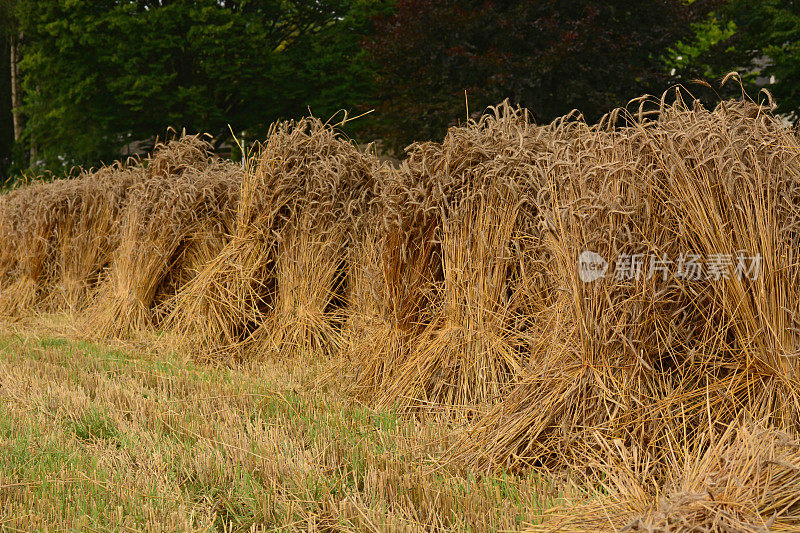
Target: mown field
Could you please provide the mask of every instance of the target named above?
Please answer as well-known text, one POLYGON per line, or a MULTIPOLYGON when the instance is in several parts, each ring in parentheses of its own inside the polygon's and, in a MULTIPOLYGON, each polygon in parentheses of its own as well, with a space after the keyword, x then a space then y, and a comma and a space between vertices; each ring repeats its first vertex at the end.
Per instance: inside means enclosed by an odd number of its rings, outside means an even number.
POLYGON ((74 339, 59 317, 24 326, 3 325, 0 340, 0 529, 8 531, 349 531, 514 530, 536 520, 555 493, 550 482, 534 475, 515 476, 501 472, 487 477, 448 466, 446 451, 452 440, 446 424, 432 416, 421 422, 354 402, 333 390, 314 386, 314 367, 287 367, 276 363, 211 366, 195 364, 174 352, 150 347, 145 343, 112 346, 74 339))

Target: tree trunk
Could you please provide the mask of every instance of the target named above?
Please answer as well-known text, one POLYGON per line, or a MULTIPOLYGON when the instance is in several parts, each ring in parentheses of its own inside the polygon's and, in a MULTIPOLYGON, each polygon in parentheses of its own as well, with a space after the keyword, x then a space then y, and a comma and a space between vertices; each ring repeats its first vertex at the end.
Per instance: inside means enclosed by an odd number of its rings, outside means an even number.
POLYGON ((37 162, 38 156, 38 151, 35 142, 35 140, 32 134, 30 134, 29 139, 30 146, 29 155, 30 159, 29 163, 31 166, 35 166, 37 162))
POLYGON ((11 106, 10 52, 10 39, 4 38, 0 44, 0 183, 4 182, 8 177, 7 173, 12 154, 13 134, 13 122, 11 106))
POLYGON ((21 98, 21 83, 18 66, 20 57, 19 48, 22 36, 20 33, 18 36, 11 35, 10 40, 10 59, 11 81, 11 93, 12 105, 13 123, 14 141, 17 142, 20 140, 22 133, 21 98))

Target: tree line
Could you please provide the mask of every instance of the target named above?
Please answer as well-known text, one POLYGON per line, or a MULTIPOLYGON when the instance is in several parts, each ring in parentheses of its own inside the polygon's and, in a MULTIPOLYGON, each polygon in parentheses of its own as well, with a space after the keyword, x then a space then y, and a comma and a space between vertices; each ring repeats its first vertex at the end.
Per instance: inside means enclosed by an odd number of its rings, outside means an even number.
POLYGON ((0 178, 33 169, 60 171, 109 162, 150 143, 169 129, 211 133, 217 146, 236 151, 235 139, 262 139, 272 121, 312 114, 328 119, 344 109, 350 117, 373 111, 345 126, 349 134, 366 139, 381 139, 383 150, 398 152, 411 141, 440 138, 448 126, 506 98, 529 109, 536 120, 543 123, 578 108, 590 121, 644 93, 659 93, 679 82, 705 100, 720 99, 722 89, 692 84, 692 79, 717 80, 730 70, 739 70, 748 91, 769 88, 779 103, 778 111, 793 121, 800 107, 800 2, 787 0, 542 0, 535 2, 481 0, 0 0, 0 178))

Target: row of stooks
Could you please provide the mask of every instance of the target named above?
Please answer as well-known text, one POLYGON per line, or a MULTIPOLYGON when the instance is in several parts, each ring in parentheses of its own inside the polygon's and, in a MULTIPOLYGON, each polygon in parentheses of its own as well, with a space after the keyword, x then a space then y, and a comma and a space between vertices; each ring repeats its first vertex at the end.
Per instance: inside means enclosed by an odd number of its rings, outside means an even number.
POLYGON ((748 102, 722 102, 712 112, 677 95, 672 104, 642 98, 639 114, 616 111, 594 126, 572 114, 543 127, 532 123, 525 112, 503 104, 467 126, 451 128, 442 143, 415 143, 399 167, 383 163, 316 119, 277 124, 246 168, 214 157, 202 138, 185 136, 157 148, 152 157, 85 173, 80 178, 30 185, 0 196, 0 310, 7 315, 67 309, 96 335, 125 338, 152 329, 175 331, 183 348, 197 358, 316 358, 326 379, 350 389, 355 396, 381 408, 427 409, 445 406, 469 420, 454 440, 453 459, 480 468, 567 469, 607 489, 583 505, 551 512, 542 528, 557 523, 569 530, 627 527, 631 530, 756 530, 800 527, 800 383, 798 377, 800 210, 800 141, 764 107, 748 102), (687 276, 677 269, 686 257, 708 259, 687 276), (585 250, 597 269, 586 276, 585 250), (744 276, 738 268, 743 257, 752 260, 744 276), (653 103, 658 113, 641 112, 653 103))

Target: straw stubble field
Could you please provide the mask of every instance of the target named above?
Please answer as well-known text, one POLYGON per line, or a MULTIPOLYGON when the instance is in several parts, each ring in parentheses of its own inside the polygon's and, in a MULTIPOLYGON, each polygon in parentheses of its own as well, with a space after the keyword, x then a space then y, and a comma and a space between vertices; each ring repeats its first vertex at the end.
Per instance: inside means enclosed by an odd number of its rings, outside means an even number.
POLYGON ((159 146, 151 157, 87 173, 75 180, 31 185, 0 195, 0 308, 7 319, 0 394, 11 406, 3 434, 11 449, 38 449, 30 458, 9 456, 0 468, 4 522, 16 528, 53 526, 60 519, 97 528, 231 529, 269 528, 351 530, 791 531, 800 528, 800 385, 798 379, 800 200, 800 145, 796 134, 772 116, 769 104, 727 100, 710 111, 678 90, 659 99, 643 98, 589 126, 575 113, 547 125, 534 125, 525 111, 503 104, 463 126, 451 128, 443 141, 412 144, 400 165, 389 165, 315 118, 277 124, 244 167, 218 159, 200 137, 183 137, 159 146), (588 250, 605 270, 587 282, 579 260, 588 250), (48 455, 39 480, 31 468, 52 445, 71 459, 48 455), (58 315, 57 341, 40 324, 58 315))
POLYGON ((0 529, 6 531, 296 531, 339 531, 510 530, 534 520, 551 489, 534 478, 500 473, 479 478, 469 472, 449 471, 443 462, 451 438, 442 419, 413 420, 357 404, 331 390, 312 390, 313 367, 255 362, 217 367, 195 364, 180 355, 138 347, 111 347, 65 337, 63 319, 49 319, 20 327, 7 327, 0 341, 0 393, 3 399, 0 429, 0 529))

